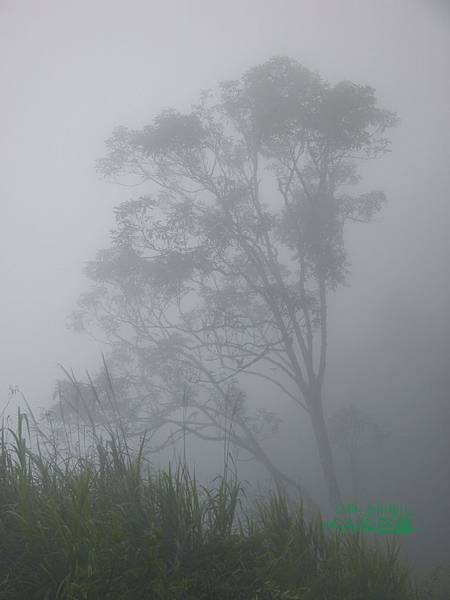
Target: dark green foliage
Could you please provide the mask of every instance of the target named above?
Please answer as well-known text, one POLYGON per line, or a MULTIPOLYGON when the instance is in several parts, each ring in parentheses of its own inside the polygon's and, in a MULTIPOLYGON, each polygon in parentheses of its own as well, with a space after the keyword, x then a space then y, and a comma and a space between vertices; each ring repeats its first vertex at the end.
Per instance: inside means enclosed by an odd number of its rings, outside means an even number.
POLYGON ((142 448, 133 459, 117 437, 97 446, 97 454, 91 458, 47 459, 39 452, 31 452, 25 440, 29 434, 27 417, 19 413, 17 431, 3 428, 0 449, 0 600, 64 599, 241 600, 417 600, 422 597, 412 587, 411 577, 398 561, 398 548, 392 544, 383 549, 369 546, 362 537, 331 535, 324 531, 320 517, 307 523, 300 507, 292 513, 285 498, 279 495, 255 506, 252 516, 241 504, 241 485, 229 476, 217 479, 215 487, 206 488, 198 484, 181 465, 174 471, 144 474, 142 448))

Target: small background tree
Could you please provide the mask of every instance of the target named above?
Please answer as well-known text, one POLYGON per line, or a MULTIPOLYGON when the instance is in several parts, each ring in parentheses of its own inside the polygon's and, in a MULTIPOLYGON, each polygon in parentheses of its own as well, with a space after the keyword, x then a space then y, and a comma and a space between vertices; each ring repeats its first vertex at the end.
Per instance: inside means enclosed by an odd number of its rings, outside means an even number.
POLYGON ((362 454, 365 448, 370 447, 379 449, 384 440, 389 437, 389 433, 385 431, 363 411, 353 404, 349 404, 341 407, 333 413, 329 420, 330 441, 344 452, 348 461, 351 480, 352 497, 355 504, 361 501, 364 493, 365 481, 365 475, 362 454))

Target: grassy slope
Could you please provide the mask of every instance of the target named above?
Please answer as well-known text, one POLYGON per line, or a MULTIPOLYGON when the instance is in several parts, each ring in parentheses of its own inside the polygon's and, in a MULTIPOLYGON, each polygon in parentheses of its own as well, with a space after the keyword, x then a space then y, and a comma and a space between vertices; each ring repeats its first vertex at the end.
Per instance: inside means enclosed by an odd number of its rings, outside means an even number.
POLYGON ((99 444, 90 458, 44 458, 40 452, 31 453, 25 443, 25 418, 21 415, 17 432, 3 430, 0 448, 0 600, 65 599, 244 600, 402 600, 431 599, 431 592, 414 590, 411 575, 398 563, 397 548, 391 544, 382 549, 370 547, 362 537, 332 534, 324 531, 320 518, 306 523, 300 506, 292 515, 283 497, 273 496, 250 512, 242 508, 243 491, 236 479, 218 478, 211 490, 200 486, 181 465, 173 472, 145 473, 139 452, 133 459, 114 436, 108 444, 99 444))

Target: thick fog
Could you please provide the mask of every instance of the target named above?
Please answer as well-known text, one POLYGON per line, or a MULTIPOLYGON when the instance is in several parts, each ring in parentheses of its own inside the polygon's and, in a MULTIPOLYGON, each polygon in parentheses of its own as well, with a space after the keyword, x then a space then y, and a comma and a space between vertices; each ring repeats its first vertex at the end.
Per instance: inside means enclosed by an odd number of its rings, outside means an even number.
MULTIPOLYGON (((390 434, 380 450, 365 450, 365 494, 374 502, 401 502, 411 508, 419 531, 405 542, 409 558, 425 565, 450 560, 450 549, 444 531, 450 517, 450 395, 450 203, 450 102, 450 6, 445 1, 371 0, 274 0, 227 3, 215 0, 163 1, 19 2, 0 0, 0 121, 1 201, 0 242, 1 269, 0 326, 2 344, 0 366, 0 413, 8 400, 9 386, 18 386, 34 410, 51 405, 55 380, 61 377, 58 361, 81 375, 100 366, 102 346, 87 336, 77 335, 66 327, 66 319, 88 284, 82 266, 108 244, 114 206, 139 192, 105 182, 95 171, 94 161, 105 153, 104 142, 118 124, 137 129, 149 123, 165 106, 187 111, 203 89, 215 88, 220 81, 238 78, 246 70, 276 55, 290 56, 333 83, 346 80, 374 87, 381 105, 397 113, 401 122, 389 132, 391 151, 380 159, 361 165, 364 188, 385 190, 389 202, 370 224, 349 227, 345 236, 352 268, 347 285, 330 296, 329 347, 325 389, 325 413, 352 401, 390 434)), ((299 413, 284 400, 273 407, 285 421, 279 434, 265 445, 275 462, 293 476, 299 475, 326 508, 325 489, 308 425, 298 425, 299 413)), ((259 383, 252 393, 270 408, 273 392, 259 383)), ((345 457, 335 448, 335 460, 343 482, 348 486, 345 457)), ((199 453, 198 464, 205 464, 205 454, 199 453)))

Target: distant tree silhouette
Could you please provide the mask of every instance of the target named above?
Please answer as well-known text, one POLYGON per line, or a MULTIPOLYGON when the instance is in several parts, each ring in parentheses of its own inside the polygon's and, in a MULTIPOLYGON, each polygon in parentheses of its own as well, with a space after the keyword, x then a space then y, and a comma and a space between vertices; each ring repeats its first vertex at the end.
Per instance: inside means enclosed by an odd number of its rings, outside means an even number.
MULTIPOLYGON (((328 293, 346 281, 348 266, 344 242, 344 225, 349 221, 368 223, 386 199, 380 190, 350 195, 349 188, 359 182, 355 160, 377 158, 387 151, 389 143, 384 132, 396 122, 395 114, 378 107, 373 88, 344 81, 332 86, 291 58, 276 57, 246 72, 239 81, 223 82, 216 93, 206 92, 188 114, 166 109, 140 131, 119 127, 107 142, 107 155, 97 162, 103 176, 131 185, 146 184, 145 195, 118 205, 111 247, 99 252, 86 271, 94 286, 81 299, 73 320, 74 327, 100 332, 113 348, 126 355, 130 367, 143 381, 158 376, 161 385, 177 378, 187 384, 203 388, 204 398, 198 401, 205 415, 212 389, 220 396, 228 382, 238 383, 240 375, 261 378, 290 400, 310 418, 330 499, 335 506, 342 502, 324 415, 322 392, 326 368, 328 340, 328 293)), ((213 409, 205 418, 212 420, 213 409)))

